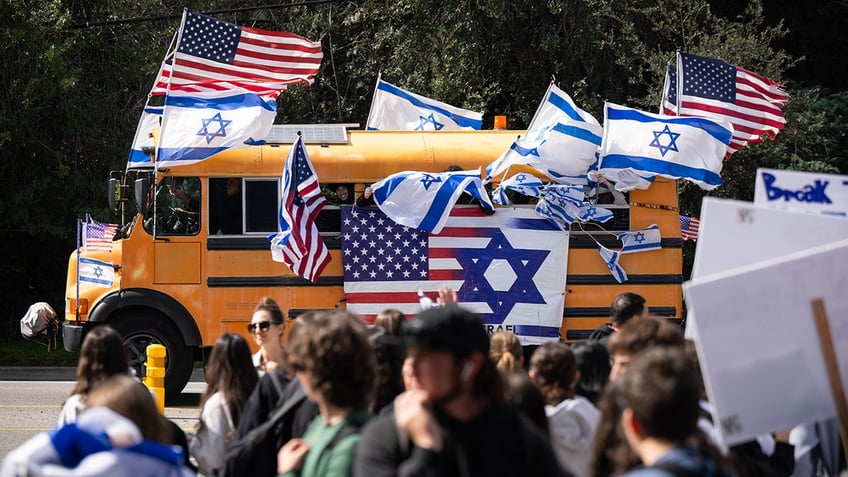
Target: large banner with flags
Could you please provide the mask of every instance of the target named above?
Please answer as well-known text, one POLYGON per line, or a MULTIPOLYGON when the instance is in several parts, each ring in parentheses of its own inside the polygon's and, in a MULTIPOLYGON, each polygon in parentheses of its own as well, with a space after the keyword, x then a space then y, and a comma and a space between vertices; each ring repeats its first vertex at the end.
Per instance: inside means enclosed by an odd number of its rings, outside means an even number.
POLYGON ((524 344, 536 344, 558 340, 563 313, 569 235, 527 208, 504 208, 489 217, 478 207, 459 207, 452 210, 445 226, 439 234, 431 234, 396 224, 375 208, 343 207, 341 244, 344 273, 344 287, 348 310, 370 321, 382 310, 392 307, 412 316, 420 311, 418 290, 435 299, 441 286, 446 285, 457 291, 459 304, 480 315, 490 333, 503 328, 516 333, 524 344))

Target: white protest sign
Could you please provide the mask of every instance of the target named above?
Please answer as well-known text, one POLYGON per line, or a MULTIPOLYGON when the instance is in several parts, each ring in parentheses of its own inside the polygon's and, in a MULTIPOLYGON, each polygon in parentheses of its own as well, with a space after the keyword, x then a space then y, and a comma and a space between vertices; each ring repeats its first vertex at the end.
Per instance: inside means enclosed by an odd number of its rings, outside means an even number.
POLYGON ((706 197, 702 203, 699 234, 691 278, 693 279, 783 255, 848 237, 848 221, 835 217, 799 213, 795 211, 778 209, 746 202, 706 197))
POLYGON ((754 203, 759 204, 816 212, 844 217, 848 217, 848 176, 820 173, 758 168, 756 175, 754 203))
POLYGON ((715 412, 716 429, 724 445, 731 445, 751 439, 760 434, 788 428, 798 424, 835 417, 835 408, 813 317, 812 299, 823 298, 829 319, 843 382, 848 382, 848 266, 848 239, 836 242, 687 282, 684 287, 687 306, 696 312, 699 320, 687 326, 695 326, 702 371, 710 400, 715 412))
MULTIPOLYGON (((743 266, 848 237, 848 221, 841 218, 781 209, 739 201, 706 197, 702 201, 701 222, 691 278, 694 281, 701 277, 743 266)), ((685 334, 687 338, 697 340, 694 323, 697 319, 692 309, 687 309, 685 334)))

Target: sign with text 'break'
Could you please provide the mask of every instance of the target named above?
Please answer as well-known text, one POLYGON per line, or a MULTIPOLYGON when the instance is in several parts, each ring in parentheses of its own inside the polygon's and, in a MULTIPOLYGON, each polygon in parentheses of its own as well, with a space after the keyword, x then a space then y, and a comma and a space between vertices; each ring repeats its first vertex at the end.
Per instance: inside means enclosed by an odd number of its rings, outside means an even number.
POLYGON ((844 217, 848 217, 848 176, 821 173, 759 168, 756 175, 754 203, 784 208, 815 212, 844 217))

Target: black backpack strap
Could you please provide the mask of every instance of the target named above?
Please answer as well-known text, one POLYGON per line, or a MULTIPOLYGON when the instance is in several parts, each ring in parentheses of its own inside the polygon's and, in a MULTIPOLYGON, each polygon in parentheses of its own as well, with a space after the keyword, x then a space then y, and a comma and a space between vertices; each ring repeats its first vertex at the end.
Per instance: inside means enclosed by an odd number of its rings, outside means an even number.
POLYGON ((273 384, 277 392, 278 396, 277 407, 280 407, 284 401, 284 386, 280 378, 275 371, 271 371, 267 373, 273 384))

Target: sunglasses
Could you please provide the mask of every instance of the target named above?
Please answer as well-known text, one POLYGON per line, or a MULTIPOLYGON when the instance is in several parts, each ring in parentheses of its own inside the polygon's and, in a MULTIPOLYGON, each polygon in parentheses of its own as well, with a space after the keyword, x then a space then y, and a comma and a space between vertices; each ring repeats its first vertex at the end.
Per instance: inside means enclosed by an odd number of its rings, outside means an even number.
POLYGON ((257 328, 262 331, 267 331, 271 325, 271 321, 263 321, 261 322, 248 324, 247 327, 249 333, 254 333, 257 328))

